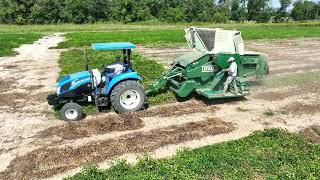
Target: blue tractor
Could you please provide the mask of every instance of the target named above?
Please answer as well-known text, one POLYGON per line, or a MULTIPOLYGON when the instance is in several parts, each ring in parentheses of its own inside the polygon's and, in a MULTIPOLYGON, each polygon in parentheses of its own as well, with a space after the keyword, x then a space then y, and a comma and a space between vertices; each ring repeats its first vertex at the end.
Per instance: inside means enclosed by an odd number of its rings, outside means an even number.
POLYGON ((97 108, 102 109, 111 105, 112 105, 117 113, 132 112, 142 110, 146 105, 146 93, 144 87, 139 82, 143 78, 131 67, 131 49, 136 48, 136 45, 128 42, 123 42, 119 43, 95 43, 91 45, 94 50, 122 50, 122 62, 120 56, 118 56, 115 62, 110 65, 103 65, 102 70, 101 71, 97 69, 88 70, 88 61, 85 52, 85 71, 80 72, 68 75, 59 80, 56 92, 47 96, 48 103, 53 106, 62 106, 60 112, 63 119, 67 121, 75 121, 80 120, 83 116, 81 105, 90 103, 95 104, 97 108))

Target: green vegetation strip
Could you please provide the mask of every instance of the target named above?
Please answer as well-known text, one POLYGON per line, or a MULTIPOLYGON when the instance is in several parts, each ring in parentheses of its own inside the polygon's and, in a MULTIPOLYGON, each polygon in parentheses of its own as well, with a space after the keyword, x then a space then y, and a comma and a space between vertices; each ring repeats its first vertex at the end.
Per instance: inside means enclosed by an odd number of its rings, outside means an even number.
POLYGON ((128 24, 120 23, 106 23, 84 24, 63 24, 35 25, 6 25, 0 24, 0 32, 15 33, 23 33, 46 32, 44 33, 53 32, 76 32, 83 31, 81 32, 90 31, 103 31, 126 30, 181 30, 187 27, 193 26, 202 27, 219 28, 234 29, 255 28, 282 29, 294 27, 320 27, 320 22, 310 22, 300 23, 296 22, 288 23, 278 23, 274 24, 270 23, 263 24, 255 23, 240 23, 220 24, 200 22, 184 23, 162 23, 158 22, 154 23, 150 22, 138 22, 136 23, 126 23, 128 24))
MULTIPOLYGON (((163 66, 134 52, 133 51, 132 63, 133 67, 143 78, 142 84, 143 84, 145 88, 152 82, 161 76, 161 75, 164 70, 163 66)), ((60 73, 60 78, 68 74, 75 73, 75 72, 84 71, 85 68, 84 63, 83 51, 77 50, 73 50, 62 53, 59 61, 59 65, 62 70, 60 73)), ((89 61, 89 69, 96 68, 101 69, 103 64, 107 64, 108 65, 116 61, 116 55, 120 55, 120 50, 119 52, 113 51, 101 51, 87 50, 87 53, 89 61)), ((166 91, 160 95, 153 97, 148 97, 148 102, 150 105, 173 101, 175 97, 171 91, 166 91)), ((87 109, 85 107, 86 112, 96 109, 89 106, 87 109)))
POLYGON ((98 169, 94 166, 89 167, 72 177, 66 178, 70 180, 75 179, 79 180, 86 179, 94 179, 98 180, 111 179, 320 179, 320 145, 311 143, 301 136, 289 133, 283 130, 275 129, 260 131, 256 132, 250 136, 245 138, 216 145, 208 146, 193 150, 185 150, 180 152, 174 157, 167 159, 158 159, 142 158, 137 165, 129 165, 122 161, 115 164, 109 169, 105 170, 98 169))
MULTIPOLYGON (((178 30, 152 30, 136 31, 138 30, 130 31, 124 31, 102 32, 76 32, 67 34, 66 36, 68 40, 59 44, 58 48, 63 48, 78 47, 89 46, 95 42, 110 42, 129 41, 133 43, 146 45, 147 46, 153 46, 157 47, 166 46, 172 47, 178 44, 184 44, 186 41, 184 37, 185 33, 182 28, 178 30)), ((247 40, 254 39, 269 39, 286 38, 309 37, 320 37, 320 26, 308 26, 310 27, 302 26, 266 26, 260 25, 262 26, 250 26, 246 27, 242 26, 236 29, 242 32, 243 37, 247 40)), ((227 29, 235 29, 231 27, 227 27, 227 29)))
POLYGON ((152 45, 161 46, 161 44, 181 43, 185 43, 184 31, 180 30, 160 30, 156 31, 124 31, 102 32, 79 32, 66 34, 66 37, 68 40, 59 44, 58 48, 82 47, 87 46, 91 46, 92 43, 99 42, 130 42, 138 44, 148 45, 152 45))
MULTIPOLYGON (((161 30, 157 31, 128 31, 106 32, 84 32, 70 33, 65 36, 69 39, 65 42, 60 43, 58 47, 61 48, 79 47, 88 46, 95 42, 108 42, 129 41, 137 44, 141 44, 149 46, 172 46, 171 43, 185 43, 184 34, 184 30, 161 30)), ((269 27, 271 28, 260 26, 262 27, 243 28, 239 29, 242 33, 245 39, 271 39, 282 38, 305 37, 319 37, 320 31, 320 27, 289 27, 291 28, 283 27, 280 28, 276 27, 269 27)))
POLYGON ((13 51, 13 48, 17 48, 21 45, 24 44, 28 44, 33 42, 41 38, 42 34, 32 33, 26 33, 28 34, 22 33, 0 33, 0 57, 3 56, 9 56, 14 55, 17 53, 13 51))

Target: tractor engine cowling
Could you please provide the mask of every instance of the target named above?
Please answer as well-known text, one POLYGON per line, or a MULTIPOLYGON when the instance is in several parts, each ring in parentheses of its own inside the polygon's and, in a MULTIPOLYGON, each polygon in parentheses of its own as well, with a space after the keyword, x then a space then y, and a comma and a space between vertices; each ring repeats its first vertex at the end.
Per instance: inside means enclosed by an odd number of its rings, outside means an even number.
POLYGON ((76 98, 81 97, 87 94, 91 94, 92 90, 92 80, 91 75, 89 71, 84 71, 82 72, 76 73, 66 76, 59 81, 58 83, 57 94, 59 98, 76 98))

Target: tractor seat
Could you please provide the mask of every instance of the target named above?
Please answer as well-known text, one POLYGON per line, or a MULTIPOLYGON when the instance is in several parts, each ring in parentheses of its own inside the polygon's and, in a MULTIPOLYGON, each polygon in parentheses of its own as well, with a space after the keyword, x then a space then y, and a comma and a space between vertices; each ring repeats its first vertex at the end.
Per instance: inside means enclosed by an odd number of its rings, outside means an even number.
POLYGON ((101 82, 102 81, 102 77, 100 71, 97 69, 92 69, 93 81, 94 88, 95 87, 97 87, 101 82))
POLYGON ((116 63, 112 64, 106 67, 109 69, 109 75, 113 76, 119 74, 121 74, 125 69, 125 68, 124 64, 120 63, 116 63))

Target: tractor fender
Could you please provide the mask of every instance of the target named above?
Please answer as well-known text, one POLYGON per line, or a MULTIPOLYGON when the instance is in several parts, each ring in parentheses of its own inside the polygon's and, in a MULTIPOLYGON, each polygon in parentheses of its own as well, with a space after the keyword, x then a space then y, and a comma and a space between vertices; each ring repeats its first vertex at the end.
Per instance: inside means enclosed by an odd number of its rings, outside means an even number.
POLYGON ((137 72, 126 72, 128 73, 124 73, 117 75, 114 77, 112 79, 109 83, 106 89, 105 90, 105 94, 108 95, 114 87, 115 86, 119 83, 126 80, 136 80, 138 81, 143 79, 139 76, 137 72))

